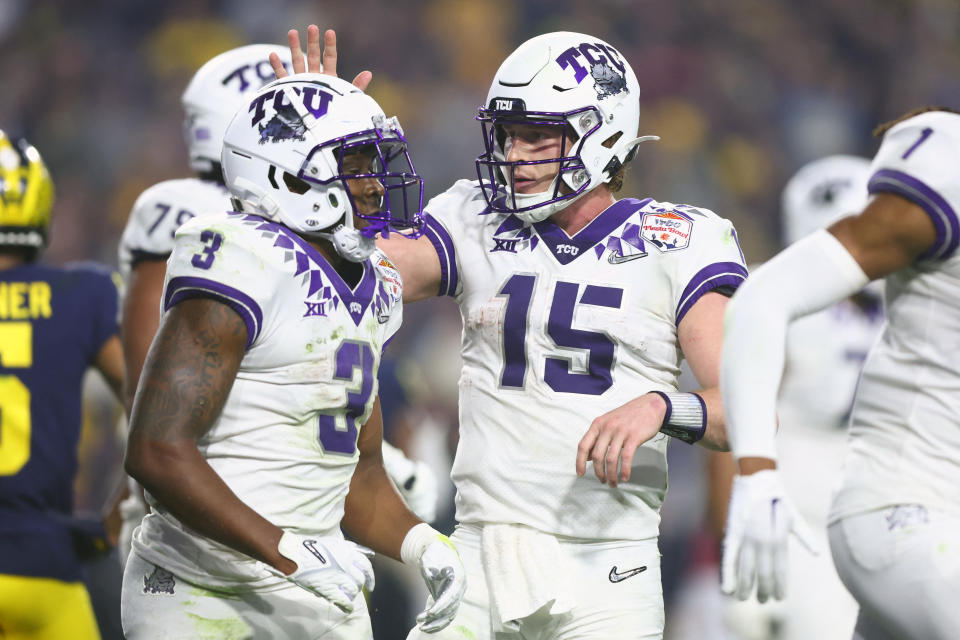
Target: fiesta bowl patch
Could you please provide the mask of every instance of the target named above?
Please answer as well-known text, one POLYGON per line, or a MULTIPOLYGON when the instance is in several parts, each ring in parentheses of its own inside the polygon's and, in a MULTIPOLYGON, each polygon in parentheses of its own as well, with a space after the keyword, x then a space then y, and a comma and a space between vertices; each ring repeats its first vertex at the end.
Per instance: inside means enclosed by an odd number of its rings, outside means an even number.
POLYGON ((386 256, 381 256, 377 264, 377 268, 380 273, 382 281, 385 287, 394 301, 399 300, 402 294, 402 280, 396 267, 386 256))
POLYGON ((692 221, 676 213, 670 212, 662 213, 648 213, 644 215, 642 221, 641 236, 644 241, 652 243, 661 251, 672 251, 684 249, 689 245, 690 237, 692 230, 692 221))

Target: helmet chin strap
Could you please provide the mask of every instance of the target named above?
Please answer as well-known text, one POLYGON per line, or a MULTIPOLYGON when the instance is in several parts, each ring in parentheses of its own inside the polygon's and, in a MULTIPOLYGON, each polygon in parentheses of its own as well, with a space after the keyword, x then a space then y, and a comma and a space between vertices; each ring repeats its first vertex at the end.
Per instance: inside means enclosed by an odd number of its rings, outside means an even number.
POLYGON ((359 230, 347 226, 343 224, 339 224, 332 233, 322 233, 316 234, 332 242, 334 248, 340 256, 351 262, 359 263, 365 261, 373 252, 376 248, 375 239, 363 236, 359 230))

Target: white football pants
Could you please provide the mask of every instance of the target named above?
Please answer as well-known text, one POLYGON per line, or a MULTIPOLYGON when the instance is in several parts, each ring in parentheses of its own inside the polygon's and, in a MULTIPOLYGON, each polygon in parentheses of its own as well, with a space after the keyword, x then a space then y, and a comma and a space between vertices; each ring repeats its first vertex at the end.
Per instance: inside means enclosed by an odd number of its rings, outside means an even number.
POLYGON ((180 578, 142 558, 134 551, 130 554, 124 572, 121 602, 121 621, 126 640, 194 640, 201 638, 208 640, 267 640, 283 638, 337 640, 370 640, 373 636, 363 593, 354 600, 355 609, 349 616, 327 601, 293 584, 272 591, 247 591, 231 593, 210 590, 184 582, 180 578))
POLYGON ((427 634, 412 629, 407 640, 643 640, 663 638, 664 610, 660 569, 660 556, 656 540, 586 542, 560 538, 559 543, 564 562, 571 573, 569 583, 572 587, 571 599, 575 604, 570 612, 551 615, 548 605, 520 620, 516 631, 496 631, 490 605, 490 596, 482 561, 481 528, 476 525, 459 525, 451 537, 466 569, 467 589, 455 619, 440 633, 427 634))
MULTIPOLYGON (((913 504, 885 508, 844 518, 832 524, 829 529, 831 551, 839 576, 861 606, 854 634, 855 640, 955 640, 960 637, 960 605, 956 602, 960 591, 960 517, 913 504)), ((944 487, 944 491, 956 491, 957 487, 944 487)))

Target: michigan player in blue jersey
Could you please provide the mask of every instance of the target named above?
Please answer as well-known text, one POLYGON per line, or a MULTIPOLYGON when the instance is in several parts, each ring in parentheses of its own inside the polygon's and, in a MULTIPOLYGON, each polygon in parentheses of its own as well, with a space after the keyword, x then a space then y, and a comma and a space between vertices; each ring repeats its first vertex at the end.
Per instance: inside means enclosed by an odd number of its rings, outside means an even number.
MULTIPOLYGON (((23 140, 12 140, 0 131, 0 367, 0 638, 100 638, 90 601, 82 580, 77 546, 92 539, 71 516, 73 507, 72 485, 77 465, 76 451, 81 425, 81 393, 83 376, 90 366, 99 369, 118 396, 123 376, 123 360, 116 319, 118 291, 108 272, 85 266, 56 268, 35 261, 46 243, 53 199, 53 183, 37 150, 23 140)), ((92 533, 97 543, 103 544, 102 536, 92 533)))

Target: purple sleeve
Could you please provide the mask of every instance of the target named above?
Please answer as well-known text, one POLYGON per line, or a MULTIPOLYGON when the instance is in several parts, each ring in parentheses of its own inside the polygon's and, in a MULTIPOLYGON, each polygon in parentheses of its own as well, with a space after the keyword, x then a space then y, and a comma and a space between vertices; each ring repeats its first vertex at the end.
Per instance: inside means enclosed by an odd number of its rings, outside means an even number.
POLYGON ((683 292, 676 310, 676 325, 678 326, 683 318, 699 298, 710 291, 722 286, 730 287, 734 289, 738 288, 747 277, 747 270, 743 265, 735 262, 717 262, 704 267, 692 277, 683 292))
POLYGON ((187 276, 173 277, 167 285, 164 298, 164 311, 168 310, 178 303, 186 299, 202 297, 211 298, 227 305, 240 315, 247 327, 247 350, 251 346, 259 335, 263 324, 263 313, 258 303, 246 294, 234 288, 219 282, 205 278, 187 276))
POLYGON ((946 260, 954 254, 960 242, 960 224, 956 213, 945 199, 938 193, 923 182, 912 176, 897 170, 883 169, 874 173, 868 184, 868 191, 872 194, 884 192, 898 195, 922 208, 933 222, 936 232, 936 239, 932 246, 916 259, 920 260, 946 260))
POLYGON ((455 296, 458 285, 458 273, 455 248, 452 238, 443 225, 429 213, 425 213, 424 217, 426 224, 424 233, 436 250, 440 262, 441 278, 438 296, 455 296))

